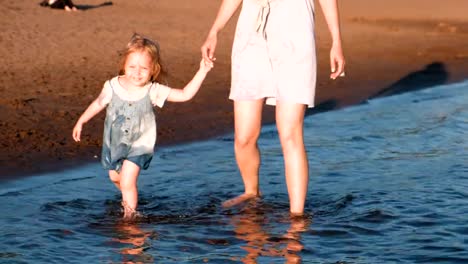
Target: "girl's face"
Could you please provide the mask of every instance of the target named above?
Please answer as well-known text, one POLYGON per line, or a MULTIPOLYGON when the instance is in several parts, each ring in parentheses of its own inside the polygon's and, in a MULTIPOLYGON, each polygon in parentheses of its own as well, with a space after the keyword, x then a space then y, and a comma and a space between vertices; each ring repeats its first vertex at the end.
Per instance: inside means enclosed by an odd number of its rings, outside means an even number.
POLYGON ((147 84, 150 80, 153 73, 153 64, 152 60, 150 56, 147 52, 143 51, 137 51, 131 53, 127 56, 124 68, 126 78, 129 82, 135 86, 142 87, 147 84))

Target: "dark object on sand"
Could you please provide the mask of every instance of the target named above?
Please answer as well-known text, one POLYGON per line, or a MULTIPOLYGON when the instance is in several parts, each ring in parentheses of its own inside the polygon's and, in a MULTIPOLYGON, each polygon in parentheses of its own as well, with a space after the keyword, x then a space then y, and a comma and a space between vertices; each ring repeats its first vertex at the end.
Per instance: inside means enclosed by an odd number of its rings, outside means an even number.
POLYGON ((40 4, 40 6, 46 7, 50 7, 56 9, 64 9, 67 11, 76 11, 77 9, 77 8, 73 3, 71 0, 43 0, 40 4))

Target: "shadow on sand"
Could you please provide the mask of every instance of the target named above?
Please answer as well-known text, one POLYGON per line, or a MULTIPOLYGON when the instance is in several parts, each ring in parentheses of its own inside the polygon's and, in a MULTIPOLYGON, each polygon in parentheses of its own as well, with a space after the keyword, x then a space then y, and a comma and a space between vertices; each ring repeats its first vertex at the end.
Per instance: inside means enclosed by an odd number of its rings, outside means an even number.
POLYGON ((76 8, 83 11, 91 9, 99 8, 100 7, 111 6, 114 4, 110 1, 106 2, 104 2, 100 4, 94 5, 80 5, 78 4, 74 6, 78 7, 76 8))
MULTIPOLYGON (((389 86, 384 88, 361 103, 362 105, 370 99, 395 95, 424 89, 443 84, 447 82, 449 75, 444 64, 440 62, 434 62, 427 65, 424 69, 410 73, 389 86)), ((307 109, 305 114, 306 116, 338 109, 338 101, 334 99, 330 99, 317 105, 313 108, 307 109)))
POLYGON ((330 99, 330 100, 325 101, 317 105, 312 108, 307 108, 305 114, 306 116, 315 114, 323 112, 331 111, 332 110, 337 109, 338 102, 334 99, 330 99))
POLYGON ((446 69, 444 64, 440 62, 434 62, 426 66, 423 70, 410 73, 391 85, 381 90, 376 94, 370 97, 369 99, 380 97, 389 96, 400 94, 407 92, 411 92, 435 86, 444 84, 448 79, 449 75, 446 69))

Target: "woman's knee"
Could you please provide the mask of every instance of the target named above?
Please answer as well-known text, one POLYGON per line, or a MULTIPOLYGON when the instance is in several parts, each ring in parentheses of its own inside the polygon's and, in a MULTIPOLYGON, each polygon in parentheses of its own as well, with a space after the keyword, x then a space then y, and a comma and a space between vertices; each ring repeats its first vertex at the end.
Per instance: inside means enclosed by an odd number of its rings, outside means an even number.
POLYGON ((253 101, 234 101, 235 135, 234 142, 236 150, 237 149, 247 148, 256 146, 257 140, 259 136, 261 128, 261 120, 262 114, 263 100, 257 100, 253 101))
POLYGON ((236 149, 242 149, 246 148, 255 147, 259 136, 258 133, 250 133, 252 134, 235 135, 234 143, 236 149))
POLYGON ((276 111, 276 121, 280 140, 283 147, 288 146, 299 146, 303 145, 303 124, 304 118, 305 106, 300 104, 283 103, 279 102, 277 106, 276 111))
POLYGON ((278 131, 280 141, 283 147, 302 147, 303 145, 303 135, 302 128, 300 127, 290 127, 292 128, 283 129, 278 131))

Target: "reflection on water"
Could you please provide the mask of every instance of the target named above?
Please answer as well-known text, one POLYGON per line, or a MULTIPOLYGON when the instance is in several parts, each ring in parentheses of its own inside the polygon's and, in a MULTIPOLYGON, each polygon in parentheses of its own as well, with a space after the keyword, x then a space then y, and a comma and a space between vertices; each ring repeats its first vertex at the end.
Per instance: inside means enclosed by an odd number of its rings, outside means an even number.
POLYGON ((120 221, 115 225, 116 237, 112 240, 122 244, 124 247, 119 251, 122 256, 122 262, 131 264, 132 263, 152 263, 154 259, 151 255, 145 252, 145 248, 146 249, 150 247, 150 239, 157 239, 152 231, 146 231, 139 227, 138 223, 134 223, 126 221, 120 221))
POLYGON ((217 139, 158 149, 149 170, 143 171, 139 178, 141 216, 133 222, 121 222, 120 196, 98 163, 66 171, 41 175, 15 181, 0 183, 0 206, 3 213, 0 219, 0 263, 178 263, 318 263, 468 263, 468 248, 466 218, 468 210, 468 82, 373 100, 365 105, 309 116, 305 120, 304 135, 310 161, 310 181, 306 210, 310 216, 291 219, 283 170, 282 153, 275 126, 264 127, 258 144, 263 154, 260 175, 263 198, 226 210, 220 203, 244 191, 242 181, 238 173, 232 149, 233 135, 227 135, 217 139))
POLYGON ((262 208, 256 206, 251 204, 237 214, 232 215, 230 223, 233 225, 236 238, 245 241, 244 245, 240 247, 247 253, 241 260, 244 264, 250 264, 257 263, 260 257, 269 257, 284 258, 285 263, 301 263, 301 258, 299 254, 304 247, 301 241, 301 233, 307 231, 311 221, 308 216, 287 218, 279 220, 282 222, 289 222, 289 227, 285 233, 279 237, 269 231, 270 225, 276 225, 270 215, 262 211, 262 208))

